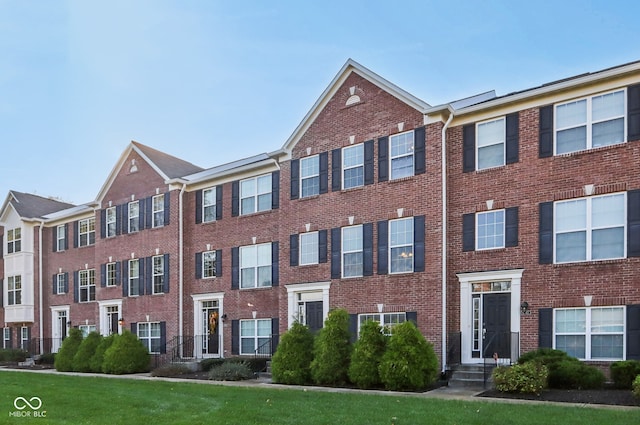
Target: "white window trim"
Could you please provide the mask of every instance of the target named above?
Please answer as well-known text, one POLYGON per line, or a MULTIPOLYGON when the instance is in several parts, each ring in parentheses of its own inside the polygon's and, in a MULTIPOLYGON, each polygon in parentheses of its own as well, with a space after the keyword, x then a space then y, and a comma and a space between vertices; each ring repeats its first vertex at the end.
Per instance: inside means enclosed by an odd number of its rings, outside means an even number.
POLYGON ((260 319, 241 319, 239 325, 239 339, 240 355, 254 355, 256 351, 260 345, 259 338, 271 338, 271 333, 272 319, 260 319), (254 334, 251 336, 242 336, 242 322, 254 322, 254 334), (258 336, 258 322, 269 321, 269 336, 258 336), (253 340, 254 349, 250 352, 243 352, 243 347, 242 340, 254 339, 253 340))
POLYGON ((151 216, 152 222, 152 228, 158 228, 164 226, 164 194, 160 194, 152 197, 152 212, 151 216), (156 219, 157 214, 160 218, 156 219), (156 201, 161 200, 158 202, 156 201))
POLYGON ((140 208, 139 201, 135 200, 137 201, 132 201, 127 204, 128 212, 128 233, 132 233, 140 231, 140 208), (135 211, 135 215, 131 213, 134 206, 138 206, 135 211), (132 230, 132 223, 136 222, 136 229, 132 230))
POLYGON ((211 188, 203 189, 202 196, 202 222, 207 223, 216 221, 217 186, 211 188), (207 197, 206 195, 209 191, 213 194, 212 198, 213 202, 210 204, 206 202, 207 197), (212 218, 207 220, 207 215, 206 213, 208 208, 213 210, 212 218))
POLYGON ((152 340, 158 340, 158 344, 159 346, 162 339, 161 329, 160 326, 160 321, 155 322, 138 322, 137 325, 136 334, 138 338, 143 344, 147 349, 150 354, 160 354, 160 351, 152 351, 152 340), (158 337, 152 337, 151 331, 152 325, 158 325, 160 333, 158 337), (148 336, 140 337, 140 328, 146 326, 148 332, 148 336))
POLYGON ((5 303, 6 306, 18 306, 23 304, 22 290, 23 290, 21 275, 16 275, 12 276, 7 276, 7 300, 5 303), (13 303, 9 303, 9 294, 13 292, 13 303), (18 293, 20 296, 20 303, 16 302, 18 293), (16 288, 16 281, 21 286, 18 288, 16 288), (12 285, 13 289, 10 289, 12 285))
POLYGON ((377 322, 381 327, 381 331, 386 335, 390 336, 391 334, 390 330, 395 326, 399 324, 407 321, 406 316, 406 312, 384 312, 380 313, 364 313, 358 314, 358 337, 361 331, 361 326, 364 322, 363 321, 363 316, 367 316, 367 319, 364 321, 372 320, 377 322), (385 317, 390 315, 403 316, 403 320, 399 322, 395 323, 392 322, 388 323, 385 321, 385 317), (384 332, 387 328, 390 332, 384 332))
POLYGON ((57 252, 60 252, 65 250, 65 246, 64 242, 66 238, 65 225, 58 225, 56 228, 56 246, 57 252))
POLYGON ((268 207, 269 208, 261 209, 259 207, 259 200, 260 196, 270 194, 272 195, 272 183, 271 185, 272 177, 270 173, 242 180, 239 185, 240 187, 240 193, 239 195, 240 199, 240 203, 239 207, 240 211, 240 215, 247 215, 265 211, 271 210, 271 202, 268 207), (242 183, 252 180, 254 181, 255 188, 255 192, 252 194, 248 194, 244 197, 242 191, 242 183), (242 201, 253 197, 254 201, 254 207, 253 211, 243 211, 243 203, 242 201), (268 179, 269 183, 269 187, 268 191, 260 192, 259 185, 259 179, 268 179))
POLYGON ((389 148, 389 180, 395 180, 415 176, 415 135, 413 130, 399 133, 389 136, 389 148), (413 141, 413 146, 410 153, 393 156, 392 151, 393 139, 407 134, 411 134, 413 141), (412 172, 410 176, 397 177, 393 177, 393 160, 411 156, 412 160, 412 172))
POLYGON ((316 196, 319 194, 320 166, 320 155, 314 155, 306 157, 300 159, 300 169, 299 188, 300 198, 306 198, 316 196), (303 180, 315 179, 316 177, 318 180, 318 193, 310 195, 303 195, 303 180), (313 175, 303 176, 302 170, 303 168, 302 163, 308 161, 312 160, 316 160, 318 165, 318 173, 313 175))
POLYGON ((140 282, 140 259, 129 259, 128 262, 128 266, 127 270, 128 276, 127 275, 128 282, 128 297, 135 297, 139 296, 140 282), (131 267, 133 263, 137 264, 137 272, 136 276, 132 275, 132 267, 131 267), (132 282, 136 283, 135 287, 138 292, 137 294, 131 292, 133 287, 132 282))
POLYGON ((95 301, 95 269, 85 269, 78 271, 78 278, 79 282, 77 283, 79 287, 78 294, 78 301, 81 303, 85 303, 95 301), (91 298, 91 290, 92 286, 94 289, 94 295, 92 300, 91 298), (82 295, 83 293, 83 288, 86 292, 86 299, 83 299, 82 295))
POLYGON ((202 278, 205 279, 213 279, 217 277, 216 263, 217 259, 216 257, 217 255, 215 250, 210 250, 212 251, 206 251, 202 253, 202 278), (206 262, 206 258, 208 255, 212 255, 213 259, 213 275, 209 276, 207 276, 205 272, 206 272, 207 268, 205 266, 206 262))
POLYGON ((13 229, 9 229, 7 232, 7 253, 10 254, 17 253, 22 251, 21 243, 22 239, 21 234, 21 229, 22 228, 18 227, 13 229), (17 235, 16 237, 16 233, 20 233, 17 235))
POLYGON ((273 287, 272 276, 271 274, 269 278, 269 285, 259 285, 259 268, 268 266, 272 274, 272 251, 273 247, 271 243, 265 243, 261 244, 251 245, 240 247, 239 252, 239 289, 248 289, 273 287), (268 260, 268 264, 260 264, 258 261, 258 249, 262 246, 269 246, 270 255, 268 260), (243 267, 243 252, 246 252, 250 250, 254 250, 256 265, 249 267, 243 267), (244 281, 243 283, 242 274, 243 269, 248 269, 253 267, 254 271, 254 280, 251 286, 247 286, 244 281))
POLYGON ((341 157, 342 165, 341 177, 342 183, 342 190, 350 189, 364 186, 364 143, 360 143, 355 145, 342 148, 342 153, 341 157), (361 185, 357 185, 345 187, 346 178, 345 177, 345 171, 355 169, 357 168, 362 168, 363 172, 363 182, 361 185), (356 149, 362 149, 362 162, 356 165, 346 166, 344 162, 346 157, 345 152, 348 150, 353 150, 356 149))
POLYGON ((152 274, 151 278, 152 294, 164 294, 164 271, 166 266, 164 259, 164 255, 157 255, 152 257, 152 274), (157 273, 156 266, 156 260, 159 259, 161 267, 160 273, 157 273), (161 290, 156 290, 156 279, 159 278, 161 283, 161 290))
POLYGON ((64 294, 65 292, 65 274, 63 273, 58 273, 56 276, 56 294, 64 294))
POLYGON ((319 264, 319 232, 315 231, 316 232, 308 232, 299 234, 299 265, 302 266, 319 264), (303 262, 303 244, 302 240, 306 237, 310 237, 315 234, 315 261, 311 262, 303 262))
POLYGON ((346 279, 351 278, 355 278, 362 277, 364 272, 364 240, 363 225, 355 225, 351 226, 341 227, 341 277, 346 279), (361 273, 358 275, 349 276, 345 276, 345 255, 348 254, 358 253, 358 252, 362 253, 362 261, 363 261, 361 273), (344 248, 344 233, 346 229, 353 229, 356 228, 360 228, 360 238, 362 242, 362 247, 360 250, 346 251, 344 248))
POLYGON ((505 248, 506 244, 506 209, 497 209, 493 210, 479 212, 475 214, 475 250, 478 251, 492 250, 505 248), (484 248, 479 248, 478 237, 479 233, 478 228, 478 219, 480 215, 494 214, 498 212, 503 212, 503 221, 502 230, 503 238, 501 246, 495 246, 484 248))
POLYGON ((82 219, 78 221, 78 247, 91 246, 95 244, 95 217, 89 217, 91 218, 82 219), (86 236, 86 242, 84 245, 82 242, 82 235, 86 236), (82 231, 83 225, 86 225, 86 231, 82 231), (91 240, 91 236, 93 233, 93 243, 91 240))
POLYGON ((117 211, 115 205, 106 209, 105 216, 105 233, 107 237, 115 237, 117 234, 117 211), (113 225, 113 232, 110 232, 109 228, 112 223, 113 225))
MULTIPOLYGON (((392 263, 392 249, 397 248, 409 246, 408 244, 396 245, 392 245, 392 222, 395 222, 403 220, 412 220, 412 229, 414 225, 413 221, 415 217, 407 217, 388 221, 388 264, 389 274, 400 274, 413 273, 415 266, 413 257, 412 260, 412 265, 411 270, 407 271, 393 271, 392 263)), ((412 255, 415 250, 415 243, 412 232, 412 242, 410 245, 412 248, 412 255)))
POLYGON ((506 165, 506 116, 496 118, 492 119, 483 121, 476 123, 475 159, 476 163, 475 165, 477 171, 500 167, 506 165), (502 121, 502 140, 498 142, 482 146, 482 148, 502 144, 503 150, 503 159, 502 164, 494 165, 487 167, 480 168, 479 163, 479 156, 480 148, 479 144, 480 134, 479 129, 481 125, 492 123, 493 122, 502 121))
POLYGON ((106 264, 105 268, 106 278, 105 276, 106 282, 106 287, 113 287, 117 286, 117 263, 115 262, 111 262, 106 264), (111 272, 110 268, 112 267, 113 269, 113 279, 110 278, 111 272))

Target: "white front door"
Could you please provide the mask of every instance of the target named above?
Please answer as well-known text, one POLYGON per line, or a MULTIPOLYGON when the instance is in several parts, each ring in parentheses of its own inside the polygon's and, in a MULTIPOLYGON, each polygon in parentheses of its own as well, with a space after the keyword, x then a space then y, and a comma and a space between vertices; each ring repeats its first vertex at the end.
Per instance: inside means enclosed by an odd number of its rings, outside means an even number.
POLYGON ((56 353, 60 349, 62 342, 66 337, 68 333, 69 311, 69 306, 66 307, 52 308, 52 336, 51 352, 56 353))

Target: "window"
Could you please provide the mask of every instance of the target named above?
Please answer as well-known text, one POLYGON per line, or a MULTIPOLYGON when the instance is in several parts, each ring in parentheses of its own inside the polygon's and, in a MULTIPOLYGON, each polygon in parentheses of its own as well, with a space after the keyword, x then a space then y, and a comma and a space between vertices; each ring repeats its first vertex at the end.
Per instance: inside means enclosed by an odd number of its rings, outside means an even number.
POLYGON ((391 180, 414 176, 414 132, 411 131, 391 136, 390 140, 391 174, 390 178, 391 180))
POLYGON ((495 120, 483 122, 477 124, 477 160, 476 169, 478 170, 505 165, 505 145, 506 135, 504 118, 500 118, 495 120))
POLYGON ((84 302, 95 301, 95 269, 91 269, 87 270, 80 270, 78 274, 79 280, 79 301, 84 302))
POLYGON ((116 207, 110 207, 106 209, 105 217, 105 221, 106 237, 112 237, 116 236, 117 232, 117 220, 116 207))
POLYGON ((2 349, 7 349, 11 348, 11 328, 7 327, 3 328, 3 344, 2 349))
POLYGON ((613 92, 602 94, 561 104, 555 106, 555 127, 556 155, 620 143, 626 141, 625 128, 625 118, 626 102, 625 89, 613 92))
POLYGON ((476 215, 476 250, 503 248, 505 247, 505 209, 478 213, 476 215))
POLYGON ((300 234, 300 265, 318 264, 319 260, 318 232, 311 232, 307 233, 300 234))
POLYGON ((363 234, 361 225, 346 227, 342 229, 342 265, 343 263, 342 277, 358 277, 363 276, 363 234))
POLYGON ((154 353, 156 354, 161 353, 162 349, 161 338, 161 326, 160 322, 148 322, 144 323, 137 323, 137 335, 140 340, 150 353, 154 353))
POLYGON ((139 269, 139 262, 138 258, 133 260, 129 260, 128 265, 128 292, 129 296, 136 296, 140 295, 140 287, 139 282, 140 284, 139 269))
POLYGON ((164 217, 165 213, 164 208, 164 195, 157 195, 152 197, 152 227, 155 228, 164 226, 164 217))
POLYGON ((617 194, 596 196, 557 202, 555 204, 554 220, 555 254, 555 262, 559 263, 624 258, 626 254, 626 197, 624 192, 617 194))
POLYGON ((83 338, 85 338, 92 332, 96 332, 96 326, 94 325, 90 325, 84 324, 86 325, 79 325, 78 327, 79 329, 82 333, 83 338))
POLYGON ((66 277, 65 273, 60 273, 56 275, 56 294, 64 294, 66 291, 66 277))
POLYGON ((130 233, 139 231, 139 201, 133 201, 128 204, 128 232, 130 233))
POLYGON ((319 194, 320 186, 319 163, 319 155, 300 159, 300 182, 302 190, 301 198, 314 196, 319 194))
POLYGON ((216 251, 210 251, 202 253, 202 278, 211 278, 216 277, 216 251))
POLYGON ((564 351, 570 355, 580 359, 592 360, 601 359, 622 359, 624 351, 625 317, 624 307, 595 307, 589 308, 555 309, 554 337, 556 349, 564 351))
POLYGON ((262 211, 270 210, 272 205, 272 178, 271 174, 249 179, 240 182, 241 215, 249 214, 262 211))
POLYGON ((21 228, 16 228, 8 230, 7 235, 7 253, 21 252, 21 228))
POLYGON ((152 257, 153 267, 152 272, 152 276, 153 294, 159 294, 164 293, 164 276, 165 268, 164 259, 164 255, 158 255, 152 257))
POLYGON ((358 322, 359 326, 358 331, 360 328, 366 321, 374 321, 380 324, 382 330, 385 335, 391 335, 392 328, 396 325, 402 323, 406 321, 406 313, 402 312, 403 313, 386 313, 364 314, 359 315, 359 320, 358 322))
POLYGON ((400 273, 413 272, 413 246, 414 224, 413 216, 409 218, 399 219, 390 221, 389 239, 390 265, 390 273, 400 273))
POLYGON ((106 264, 106 286, 108 287, 112 287, 117 285, 117 263, 113 262, 106 264))
POLYGON ((255 355, 258 351, 263 354, 264 347, 269 346, 266 350, 271 355, 271 348, 269 345, 271 336, 271 319, 259 319, 257 320, 240 320, 240 339, 241 355, 255 355))
POLYGON ((22 295, 21 276, 9 276, 7 279, 8 284, 7 287, 7 305, 22 305, 22 295))
POLYGON ((216 220, 216 188, 212 188, 203 190, 202 194, 202 223, 211 222, 216 220))
POLYGON ((20 333, 21 337, 20 346, 22 350, 24 350, 28 351, 30 347, 29 348, 30 342, 30 331, 29 327, 23 325, 20 329, 20 333))
POLYGON ((56 227, 56 250, 57 252, 64 251, 66 247, 66 226, 64 225, 60 225, 56 227))
POLYGON ((357 145, 343 148, 342 157, 343 189, 347 189, 364 185, 364 144, 361 143, 357 145))
POLYGON ((244 288, 267 287, 272 285, 272 247, 271 243, 240 247, 240 288, 244 288))
POLYGON ((87 246, 95 244, 95 219, 96 218, 92 217, 87 219, 79 220, 79 225, 78 227, 79 231, 78 240, 78 244, 80 247, 87 246))

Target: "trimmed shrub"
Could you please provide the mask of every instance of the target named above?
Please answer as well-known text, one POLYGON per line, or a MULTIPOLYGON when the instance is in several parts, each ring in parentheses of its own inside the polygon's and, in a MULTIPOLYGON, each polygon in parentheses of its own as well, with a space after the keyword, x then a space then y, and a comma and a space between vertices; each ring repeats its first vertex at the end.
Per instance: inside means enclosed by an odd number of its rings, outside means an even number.
POLYGON ((7 362, 14 363, 21 362, 25 361, 28 355, 27 351, 20 349, 0 349, 0 362, 7 362))
POLYGON ((92 372, 91 364, 91 360, 96 350, 102 339, 102 337, 99 333, 94 331, 88 334, 86 338, 84 338, 73 358, 73 370, 79 372, 92 372))
POLYGON ((532 361, 507 367, 501 366, 494 369, 492 377, 497 390, 503 392, 517 393, 540 394, 547 384, 548 372, 548 368, 541 363, 532 361))
POLYGON ((78 328, 70 328, 68 335, 64 340, 55 358, 54 366, 57 371, 73 371, 73 359, 83 340, 82 333, 78 328))
POLYGON ((640 361, 634 360, 627 360, 625 361, 617 361, 611 364, 610 367, 611 377, 616 388, 623 389, 631 389, 634 381, 637 376, 640 375, 640 361))
POLYGON ((192 373, 191 369, 187 366, 183 364, 165 364, 155 369, 151 372, 151 376, 156 377, 174 377, 182 375, 192 373))
POLYGON ((379 368, 380 377, 385 387, 390 390, 413 390, 424 389, 435 381, 438 375, 438 361, 432 346, 419 331, 412 321, 407 321, 394 327, 379 368))
POLYGON ((588 365, 577 360, 563 360, 555 365, 553 372, 550 371, 549 378, 549 387, 560 389, 594 389, 601 388, 605 381, 605 376, 598 368, 588 365))
POLYGON ((532 361, 536 361, 541 363, 548 367, 550 372, 555 368, 556 364, 564 360, 573 360, 578 361, 578 360, 570 356, 564 351, 548 348, 539 348, 539 349, 525 353, 519 357, 518 363, 526 363, 532 361))
POLYGON ((221 381, 236 381, 250 379, 254 378, 254 373, 246 362, 239 362, 233 361, 231 362, 226 362, 220 365, 213 367, 209 372, 209 379, 221 381))
POLYGON ((110 374, 124 374, 145 372, 149 370, 150 356, 146 348, 136 335, 125 329, 122 334, 116 336, 112 344, 106 351, 104 355, 103 368, 104 372, 110 374))
POLYGON ((382 382, 380 378, 379 367, 386 348, 388 337, 383 334, 380 325, 374 321, 366 321, 360 328, 360 336, 354 345, 350 364, 348 372, 349 379, 360 388, 366 389, 381 386, 382 382))
POLYGON ((635 397, 640 398, 640 375, 638 375, 634 380, 632 386, 632 391, 635 397))
POLYGON ((345 385, 348 381, 348 374, 351 352, 351 348, 349 326, 349 315, 347 311, 343 309, 337 309, 329 312, 327 318, 314 343, 314 357, 311 363, 311 374, 315 383, 321 385, 345 385))
POLYGON ((39 365, 53 365, 55 360, 55 353, 42 353, 35 361, 35 363, 39 365))
POLYGON ((271 368, 273 381, 278 383, 300 385, 309 383, 311 379, 310 365, 313 358, 313 336, 308 327, 296 321, 291 328, 281 336, 276 352, 272 359, 271 368))
POLYGON ((225 361, 229 361, 228 360, 221 358, 210 358, 208 359, 204 359, 200 362, 200 366, 201 370, 207 372, 211 370, 213 368, 222 365, 225 361))
POLYGON ((115 338, 116 334, 112 334, 102 338, 95 351, 90 361, 90 366, 91 372, 98 373, 102 373, 103 369, 104 355, 108 348, 112 345, 115 338))

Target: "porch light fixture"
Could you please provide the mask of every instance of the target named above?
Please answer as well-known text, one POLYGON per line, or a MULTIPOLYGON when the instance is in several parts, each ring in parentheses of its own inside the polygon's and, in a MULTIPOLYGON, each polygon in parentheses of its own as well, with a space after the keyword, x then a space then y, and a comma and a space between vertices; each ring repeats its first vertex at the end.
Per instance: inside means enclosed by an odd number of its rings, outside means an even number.
POLYGON ((223 314, 221 317, 222 321, 225 322, 227 318, 227 314, 223 314))
POLYGON ((118 321, 119 326, 123 326, 125 323, 124 319, 123 318, 119 318, 118 321))
POLYGON ((529 303, 527 301, 523 301, 521 304, 521 314, 526 315, 532 314, 529 307, 529 303))

